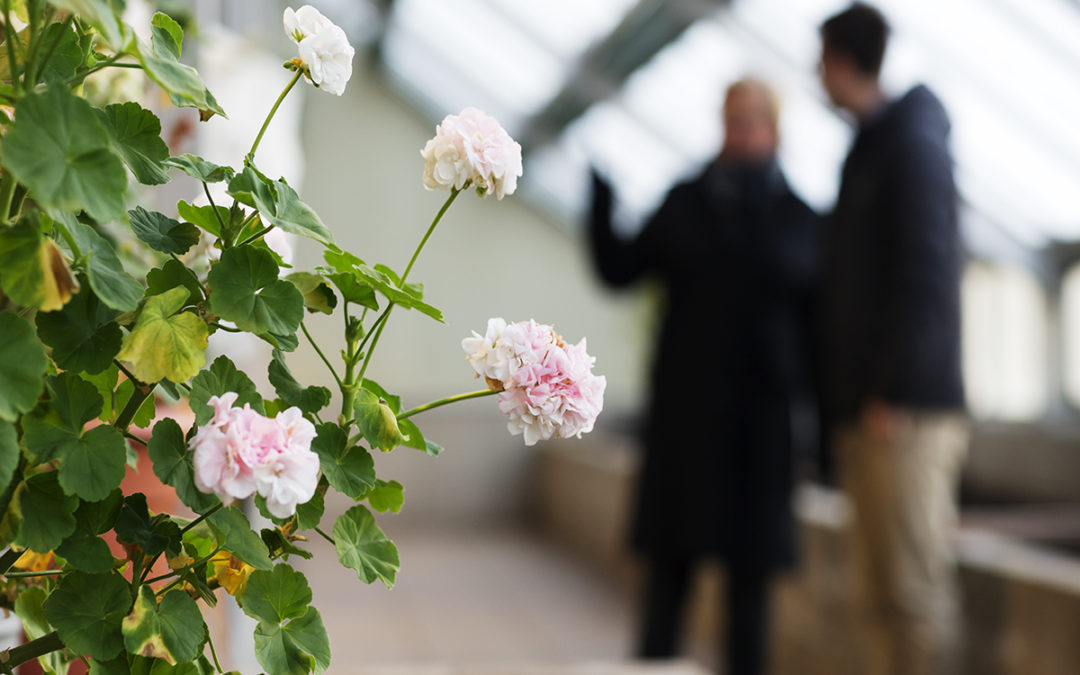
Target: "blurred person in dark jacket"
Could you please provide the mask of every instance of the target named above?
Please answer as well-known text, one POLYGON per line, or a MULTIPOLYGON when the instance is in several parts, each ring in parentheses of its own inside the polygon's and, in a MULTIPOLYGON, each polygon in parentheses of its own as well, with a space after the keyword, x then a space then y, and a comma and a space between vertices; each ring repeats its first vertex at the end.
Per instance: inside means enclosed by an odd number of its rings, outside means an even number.
POLYGON ((821 310, 825 412, 839 456, 841 482, 856 508, 852 542, 860 574, 861 626, 868 628, 867 661, 862 672, 870 675, 953 672, 956 657, 958 616, 952 543, 957 513, 956 484, 968 437, 961 373, 960 306, 961 247, 958 230, 957 198, 948 143, 950 124, 942 104, 925 86, 917 86, 895 100, 882 91, 878 77, 887 42, 888 25, 877 9, 857 3, 822 24, 821 80, 832 102, 855 118, 857 132, 844 165, 837 204, 826 226, 821 310))
POLYGON ((750 675, 765 672, 770 582, 777 571, 793 565, 796 555, 791 497, 793 478, 792 405, 804 387, 809 339, 805 311, 815 270, 815 214, 792 192, 775 160, 778 142, 778 106, 775 94, 762 82, 746 78, 728 88, 723 109, 725 138, 720 154, 694 180, 675 186, 635 239, 621 240, 611 229, 612 190, 595 173, 590 234, 595 265, 606 282, 621 287, 649 275, 663 283, 666 300, 653 370, 632 542, 648 563, 639 656, 662 659, 676 654, 687 595, 697 563, 708 557, 720 557, 727 565, 727 674, 750 675))

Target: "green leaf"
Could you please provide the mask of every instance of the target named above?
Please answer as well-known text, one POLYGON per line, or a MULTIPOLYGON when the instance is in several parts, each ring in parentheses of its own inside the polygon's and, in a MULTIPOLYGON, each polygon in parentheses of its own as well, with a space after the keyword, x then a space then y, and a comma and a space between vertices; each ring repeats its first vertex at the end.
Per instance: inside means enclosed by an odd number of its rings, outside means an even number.
POLYGON ((112 570, 114 559, 108 545, 99 535, 111 530, 116 521, 123 503, 123 494, 117 488, 104 499, 96 502, 81 502, 75 513, 76 529, 74 533, 66 538, 63 543, 56 551, 62 557, 73 567, 81 571, 91 573, 106 573, 112 570))
POLYGON ((123 505, 116 519, 114 527, 118 541, 138 545, 144 555, 155 556, 166 551, 175 556, 182 550, 180 527, 166 514, 158 514, 151 517, 147 506, 145 494, 135 493, 124 498, 123 505))
POLYGON ((16 226, 0 229, 0 286, 11 299, 21 305, 35 307, 44 311, 60 310, 74 292, 78 292, 78 286, 60 250, 52 240, 43 236, 38 226, 39 213, 23 218, 16 226))
POLYGON ((296 516, 296 525, 297 529, 302 530, 312 529, 319 526, 322 517, 325 510, 325 501, 323 493, 317 490, 312 499, 305 503, 297 505, 296 516))
POLYGON ((240 606, 247 615, 261 622, 276 624, 304 616, 312 598, 312 593, 305 576, 286 564, 278 564, 268 571, 255 571, 250 575, 243 595, 237 598, 240 606))
POLYGON ((264 528, 260 533, 261 538, 267 546, 272 556, 276 558, 280 555, 282 560, 287 560, 289 555, 296 555, 305 559, 311 559, 314 555, 310 552, 302 549, 297 546, 285 536, 280 528, 264 528))
POLYGON ((323 274, 326 278, 330 279, 340 292, 346 301, 374 310, 379 310, 378 302, 373 288, 357 279, 355 275, 350 272, 337 272, 323 274))
POLYGON ((111 423, 113 418, 115 391, 119 375, 119 368, 114 364, 98 374, 79 373, 82 379, 94 385, 103 400, 103 408, 98 417, 103 422, 111 423))
POLYGON ((104 110, 97 110, 100 119, 109 133, 113 148, 129 168, 138 181, 145 185, 157 185, 167 183, 169 179, 162 162, 169 157, 168 147, 160 137, 161 131, 160 121, 154 113, 141 107, 138 103, 130 102, 107 105, 104 110))
POLYGON ((381 513, 388 511, 395 513, 400 512, 404 501, 404 488, 398 481, 386 481, 378 480, 376 486, 368 493, 367 498, 369 504, 372 508, 381 513))
POLYGON ((424 451, 427 450, 426 440, 421 431, 410 418, 398 420, 399 429, 404 438, 403 445, 424 451))
POLYGON ((370 489, 375 486, 376 479, 373 458, 363 447, 357 446, 349 447, 346 431, 334 423, 325 423, 317 426, 317 435, 310 448, 320 457, 320 466, 324 475, 332 487, 353 499, 360 499, 370 489))
POLYGON ((90 226, 73 220, 67 227, 80 249, 82 254, 87 257, 86 268, 91 288, 102 302, 112 308, 124 312, 134 311, 143 297, 144 289, 136 280, 125 271, 117 254, 111 243, 99 234, 90 226))
POLYGON ((62 22, 54 22, 47 27, 39 40, 41 45, 56 45, 48 62, 40 74, 41 79, 46 82, 63 82, 73 77, 86 58, 86 54, 76 33, 70 25, 66 25, 62 22))
POLYGON ((441 311, 432 306, 421 301, 416 294, 414 285, 405 289, 398 288, 393 279, 377 269, 371 268, 358 258, 350 253, 335 248, 324 251, 324 259, 331 267, 339 272, 353 275, 358 283, 369 286, 374 289, 396 304, 408 309, 414 308, 442 323, 443 317, 441 311))
POLYGON ((37 336, 51 348, 52 358, 61 369, 96 375, 110 367, 122 344, 123 334, 115 319, 118 313, 102 304, 88 288, 74 295, 61 311, 39 312, 36 316, 37 336))
POLYGON ((385 402, 390 409, 395 415, 401 411, 401 400, 400 396, 391 394, 384 388, 375 381, 364 377, 361 384, 363 388, 373 393, 385 402))
POLYGON ((47 596, 45 589, 40 586, 32 586, 23 590, 15 600, 14 611, 21 621, 28 640, 34 640, 51 632, 52 628, 45 617, 43 606, 47 596))
POLYGON ((283 625, 271 624, 260 622, 255 630, 254 640, 257 660, 269 675, 304 675, 311 672, 322 673, 329 667, 331 655, 328 637, 320 615, 314 607, 309 607, 304 615, 283 625))
POLYGON ((234 505, 219 510, 207 518, 207 522, 220 546, 256 569, 268 570, 272 567, 266 545, 252 529, 247 517, 234 505))
POLYGON ((183 432, 175 420, 166 417, 155 425, 148 447, 148 455, 152 463, 154 474, 164 483, 174 488, 178 496, 183 503, 196 512, 204 512, 219 501, 215 495, 203 493, 195 486, 191 452, 187 448, 183 432))
POLYGON ((161 659, 172 665, 194 660, 199 654, 208 634, 207 628, 196 601, 181 590, 173 590, 166 593, 159 607, 153 590, 148 585, 143 585, 129 615, 122 620, 123 645, 130 654, 161 659))
POLYGON ((190 405, 196 416, 196 423, 201 426, 207 423, 213 416, 214 412, 207 402, 213 396, 220 396, 228 392, 235 392, 239 395, 233 406, 242 408, 245 403, 250 403, 252 408, 261 413, 264 413, 264 405, 255 385, 247 375, 237 369, 231 360, 225 356, 218 356, 209 369, 201 371, 191 382, 190 405))
POLYGON ((189 295, 184 304, 196 304, 203 300, 203 291, 198 278, 192 270, 178 260, 169 258, 161 267, 152 269, 147 274, 147 296, 160 295, 178 286, 182 286, 188 289, 189 295))
POLYGON ((320 312, 328 315, 332 314, 334 309, 337 305, 337 298, 330 286, 320 275, 307 272, 294 272, 284 278, 294 285, 303 294, 305 307, 312 312, 320 312))
POLYGON ((66 647, 79 654, 89 654, 96 659, 106 661, 118 655, 124 646, 121 623, 131 607, 132 601, 128 583, 117 574, 92 575, 80 572, 74 572, 63 577, 54 591, 44 603, 45 617, 57 630, 66 647))
POLYGON ((134 329, 127 337, 118 358, 130 362, 135 376, 142 382, 156 382, 164 378, 174 382, 182 382, 196 375, 205 364, 205 353, 208 342, 208 330, 204 321, 192 312, 176 312, 183 307, 189 296, 189 289, 179 286, 165 293, 147 298, 134 329))
POLYGON ((162 43, 162 48, 167 49, 174 58, 179 59, 182 53, 183 35, 183 31, 179 24, 169 16, 161 12, 157 12, 152 16, 151 25, 154 30, 154 34, 162 43))
POLYGON ((339 517, 335 523, 332 532, 339 561, 346 567, 357 571, 359 578, 365 583, 371 583, 378 578, 389 588, 393 587, 399 564, 398 552, 395 545, 386 538, 368 509, 359 505, 351 508, 339 517))
POLYGON ((44 386, 44 376, 47 371, 49 362, 30 325, 12 312, 0 312, 0 363, 4 364, 0 371, 0 419, 15 423, 21 413, 28 412, 35 406, 44 386))
POLYGON ((40 461, 61 460, 58 472, 59 480, 64 492, 91 501, 101 500, 119 485, 125 474, 126 444, 120 430, 110 426, 97 426, 83 434, 55 424, 53 419, 28 416, 23 418, 24 442, 40 461))
POLYGON ((278 278, 278 267, 269 253, 249 246, 227 249, 209 272, 208 281, 211 288, 210 302, 212 310, 224 319, 234 323, 242 330, 255 333, 268 333, 290 335, 296 332, 303 318, 304 298, 292 284, 278 278))
POLYGON ((179 47, 175 39, 173 30, 155 24, 152 28, 151 45, 147 45, 136 39, 132 52, 139 60, 146 74, 167 92, 174 104, 211 112, 226 117, 224 112, 206 87, 196 70, 178 61, 179 47))
POLYGON ((17 434, 13 424, 0 420, 0 493, 5 492, 10 485, 20 460, 20 452, 17 434))
POLYGON ((116 6, 109 0, 50 0, 51 4, 77 15, 92 24, 105 39, 109 46, 116 51, 124 51, 131 38, 131 31, 123 24, 114 8, 116 6))
POLYGON ((329 404, 331 397, 331 391, 324 387, 316 386, 302 387, 295 379, 289 370, 280 351, 274 350, 268 369, 269 382, 274 386, 276 392, 287 405, 297 407, 304 413, 317 413, 329 404))
POLYGON ((19 524, 16 543, 39 553, 46 553, 59 547, 63 540, 75 530, 76 524, 74 513, 79 503, 78 498, 65 495, 59 484, 56 472, 47 472, 34 475, 24 481, 16 490, 12 503, 19 524))
POLYGON ((170 158, 163 161, 166 165, 180 169, 190 176, 205 183, 214 183, 231 179, 236 173, 231 167, 217 165, 195 155, 189 154, 184 154, 179 156, 170 158))
POLYGON ((128 212, 132 228, 138 238, 154 249, 163 253, 182 255, 199 242, 200 234, 197 228, 189 223, 182 223, 157 212, 147 211, 140 206, 128 212))
POLYGON ((222 206, 195 206, 182 200, 177 203, 178 215, 185 220, 200 227, 215 236, 221 236, 221 222, 229 223, 230 217, 229 208, 222 206), (215 208, 217 213, 215 217, 215 208))
POLYGON ((395 414, 387 402, 371 391, 362 387, 357 393, 354 410, 355 414, 355 421, 358 428, 373 448, 389 451, 402 444, 405 440, 401 434, 395 414))
MULTIPOLYGON (((154 396, 147 396, 142 403, 136 412, 132 419, 132 423, 139 428, 148 428, 156 416, 154 396)), ((115 410, 122 411, 135 391, 134 383, 130 380, 126 380, 117 387, 115 394, 115 410)))
POLYGON ((84 210, 99 222, 106 222, 120 217, 124 210, 124 197, 127 181, 122 163, 110 149, 108 133, 89 104, 61 86, 51 86, 46 91, 27 94, 16 103, 15 123, 4 137, 2 159, 3 163, 21 183, 27 187, 40 206, 66 211, 84 210))
POLYGON ((296 192, 282 180, 271 181, 261 176, 252 167, 248 167, 229 182, 228 193, 242 202, 257 208, 263 220, 287 232, 310 238, 328 246, 334 245, 333 235, 310 206, 300 200, 296 192))

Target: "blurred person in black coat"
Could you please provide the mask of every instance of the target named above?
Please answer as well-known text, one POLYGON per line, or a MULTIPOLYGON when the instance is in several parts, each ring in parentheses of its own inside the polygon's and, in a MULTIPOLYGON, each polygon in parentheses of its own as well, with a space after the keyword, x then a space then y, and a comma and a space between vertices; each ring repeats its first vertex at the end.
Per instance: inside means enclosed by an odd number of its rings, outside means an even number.
POLYGON ((687 592, 697 563, 710 556, 725 561, 727 576, 727 674, 750 675, 765 671, 770 582, 776 571, 792 566, 797 556, 791 498, 793 478, 792 410, 794 398, 807 389, 807 324, 805 312, 815 268, 815 215, 791 190, 776 162, 778 139, 778 106, 775 94, 762 82, 746 78, 728 88, 723 109, 725 136, 721 152, 694 180, 675 186, 635 239, 622 241, 611 229, 612 192, 595 172, 590 237, 595 264, 605 282, 619 287, 651 275, 664 285, 666 301, 653 369, 632 544, 645 557, 648 568, 639 656, 660 659, 676 654, 687 592))
POLYGON ((943 105, 931 91, 920 84, 898 98, 889 97, 878 82, 889 30, 883 15, 868 5, 856 3, 822 24, 821 80, 832 102, 853 117, 858 129, 845 162, 836 207, 825 227, 821 306, 824 386, 823 406, 838 456, 841 481, 855 508, 851 534, 859 581, 860 630, 866 630, 864 662, 859 672, 869 675, 927 675, 955 672, 959 653, 959 628, 953 544, 957 518, 956 488, 969 434, 962 382, 960 288, 962 258, 956 191, 948 143, 950 123, 943 105))

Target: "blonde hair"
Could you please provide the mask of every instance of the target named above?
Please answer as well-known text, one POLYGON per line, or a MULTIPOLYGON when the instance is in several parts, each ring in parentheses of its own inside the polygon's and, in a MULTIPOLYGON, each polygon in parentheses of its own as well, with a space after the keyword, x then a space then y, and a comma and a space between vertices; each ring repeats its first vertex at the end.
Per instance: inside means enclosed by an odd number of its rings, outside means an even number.
POLYGON ((744 94, 757 95, 764 105, 764 111, 773 126, 777 127, 779 123, 780 107, 779 97, 774 89, 763 80, 750 76, 741 78, 733 83, 727 88, 724 99, 724 108, 728 105, 729 100, 735 95, 744 94))

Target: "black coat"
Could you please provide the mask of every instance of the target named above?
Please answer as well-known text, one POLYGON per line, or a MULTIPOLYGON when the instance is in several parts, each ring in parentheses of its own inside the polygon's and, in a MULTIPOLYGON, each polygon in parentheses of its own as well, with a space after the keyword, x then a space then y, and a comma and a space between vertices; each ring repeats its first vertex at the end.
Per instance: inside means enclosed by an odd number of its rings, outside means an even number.
POLYGON ((734 170, 714 162, 696 180, 675 187, 636 238, 623 242, 611 231, 610 192, 601 181, 595 181, 590 236, 595 263, 604 280, 619 287, 649 274, 660 280, 667 294, 655 358, 644 437, 645 452, 632 535, 634 547, 655 556, 712 554, 767 567, 788 565, 794 561, 794 525, 791 507, 792 471, 791 404, 806 378, 803 309, 815 267, 814 243, 815 215, 790 189, 775 164, 754 170, 734 170))
POLYGON ((958 231, 957 198, 948 146, 949 122, 940 101, 927 89, 919 85, 861 126, 845 161, 838 201, 826 229, 821 311, 825 404, 831 424, 853 421, 867 400, 878 399, 900 407, 938 410, 963 408, 964 396, 961 376, 960 307, 961 248, 958 231))

